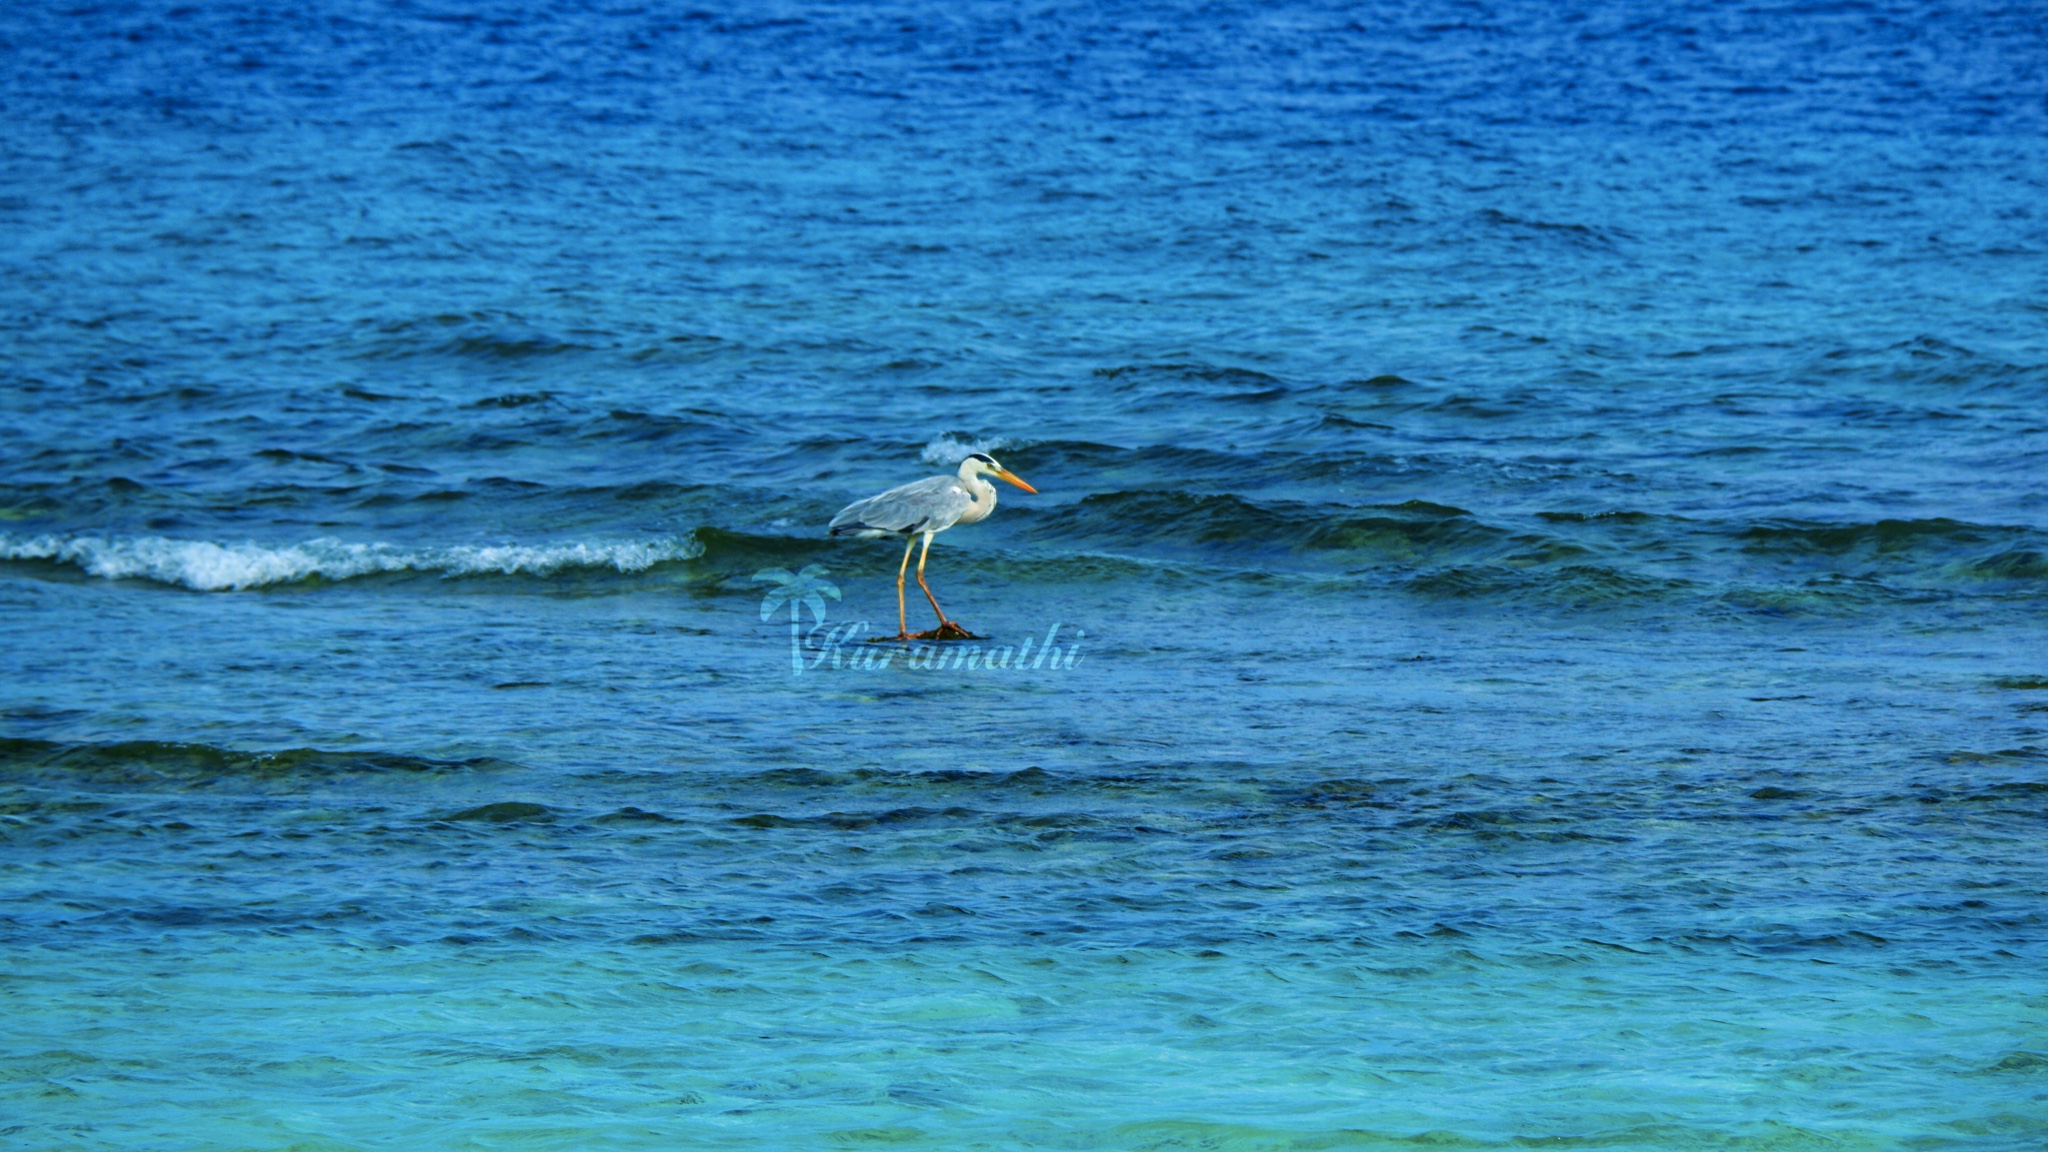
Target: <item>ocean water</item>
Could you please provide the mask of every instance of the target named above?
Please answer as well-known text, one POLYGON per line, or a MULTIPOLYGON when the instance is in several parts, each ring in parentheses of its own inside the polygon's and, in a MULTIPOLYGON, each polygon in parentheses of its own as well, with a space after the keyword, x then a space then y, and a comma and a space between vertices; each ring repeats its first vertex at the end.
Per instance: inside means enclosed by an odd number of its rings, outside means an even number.
POLYGON ((0 1144, 27 1149, 1902 1149, 2041 1148, 2048 1135, 2048 20, 2031 3, 1642 3, 620 4, 579 11, 508 1, 21 5, 0 26, 0 1144), (824 536, 844 503, 952 466, 985 450, 1038 487, 932 546, 929 580, 978 643, 892 646, 896 547, 824 536))

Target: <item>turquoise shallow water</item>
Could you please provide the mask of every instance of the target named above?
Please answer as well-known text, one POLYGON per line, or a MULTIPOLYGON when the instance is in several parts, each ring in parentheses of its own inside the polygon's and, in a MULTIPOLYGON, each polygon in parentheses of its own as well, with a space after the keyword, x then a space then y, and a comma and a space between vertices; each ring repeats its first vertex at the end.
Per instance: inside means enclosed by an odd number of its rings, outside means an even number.
POLYGON ((0 1135, 20 1148, 2038 1148, 2048 1136, 2045 592, 2048 588, 2048 285, 2044 285, 2048 29, 2024 6, 1314 5, 620 7, 572 16, 527 5, 112 5, 0 15, 0 611, 10 623, 0 654, 0 1135), (824 537, 837 508, 987 450, 1039 487, 933 546, 933 587, 982 643, 892 648, 894 546, 824 537), (816 604, 763 599, 808 570, 816 604))

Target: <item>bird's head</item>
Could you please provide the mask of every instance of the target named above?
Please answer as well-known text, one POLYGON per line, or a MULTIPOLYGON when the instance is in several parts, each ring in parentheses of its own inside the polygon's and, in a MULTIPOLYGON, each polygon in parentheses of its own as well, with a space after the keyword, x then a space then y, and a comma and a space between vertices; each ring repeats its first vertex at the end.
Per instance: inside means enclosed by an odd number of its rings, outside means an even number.
POLYGON ((963 478, 984 474, 992 475, 1035 495, 1037 490, 1020 478, 1003 467, 992 457, 984 453, 976 452, 968 455, 962 463, 961 474, 963 478))

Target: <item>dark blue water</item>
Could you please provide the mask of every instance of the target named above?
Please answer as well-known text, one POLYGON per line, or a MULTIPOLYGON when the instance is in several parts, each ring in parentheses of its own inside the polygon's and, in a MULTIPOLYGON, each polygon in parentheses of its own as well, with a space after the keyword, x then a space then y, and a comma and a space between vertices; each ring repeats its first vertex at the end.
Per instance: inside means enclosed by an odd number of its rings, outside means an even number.
POLYGON ((0 1133, 23 1148, 2035 1148, 2048 1138, 2048 657, 2048 18, 2036 5, 950 5, 387 5, 42 5, 0 14, 0 914, 0 1133), (985 450, 1040 489, 936 540, 927 576, 977 642, 894 646, 896 545, 825 538, 843 504, 953 466, 985 450))

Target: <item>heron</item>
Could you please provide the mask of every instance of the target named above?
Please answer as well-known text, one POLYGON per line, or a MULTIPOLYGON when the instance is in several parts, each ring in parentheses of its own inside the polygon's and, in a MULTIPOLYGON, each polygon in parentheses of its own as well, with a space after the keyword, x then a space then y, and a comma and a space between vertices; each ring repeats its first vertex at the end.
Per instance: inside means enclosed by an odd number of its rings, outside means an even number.
POLYGON ((902 534, 908 540, 898 576, 899 630, 896 640, 980 639, 946 616, 926 582, 924 571, 932 536, 956 525, 975 523, 986 518, 996 507, 998 490, 983 477, 989 474, 1036 495, 1037 490, 984 453, 974 452, 962 461, 956 474, 937 476, 901 485, 843 508, 829 523, 830 535, 870 539, 902 534), (916 635, 908 633, 905 588, 909 557, 920 536, 923 541, 916 577, 939 619, 939 627, 916 635))

